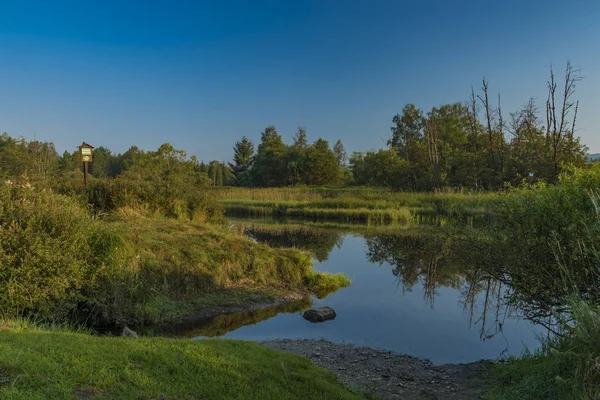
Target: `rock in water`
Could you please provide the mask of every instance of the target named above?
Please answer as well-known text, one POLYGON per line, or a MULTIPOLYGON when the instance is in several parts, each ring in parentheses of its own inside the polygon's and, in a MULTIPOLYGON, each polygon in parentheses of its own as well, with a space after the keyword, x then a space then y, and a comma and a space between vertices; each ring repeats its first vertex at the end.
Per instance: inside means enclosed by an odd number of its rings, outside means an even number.
POLYGON ((121 336, 125 337, 138 338, 138 334, 126 326, 123 329, 122 334, 121 336))
POLYGON ((307 320, 314 323, 319 322, 323 322, 329 320, 335 319, 337 313, 330 307, 327 306, 316 309, 310 309, 304 312, 303 317, 307 320))

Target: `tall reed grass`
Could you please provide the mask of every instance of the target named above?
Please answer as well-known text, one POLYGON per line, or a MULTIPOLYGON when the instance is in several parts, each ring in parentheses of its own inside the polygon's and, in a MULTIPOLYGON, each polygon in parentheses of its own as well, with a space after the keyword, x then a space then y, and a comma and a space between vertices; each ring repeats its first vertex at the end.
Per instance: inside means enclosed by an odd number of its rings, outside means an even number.
POLYGON ((499 194, 430 193, 414 193, 396 192, 381 188, 273 188, 263 189, 241 188, 224 188, 217 191, 228 216, 265 217, 302 217, 319 220, 333 220, 343 222, 362 222, 372 224, 382 224, 391 223, 407 225, 421 221, 425 217, 443 215, 466 219, 470 217, 480 218, 489 218, 493 213, 494 205, 501 199, 499 194))

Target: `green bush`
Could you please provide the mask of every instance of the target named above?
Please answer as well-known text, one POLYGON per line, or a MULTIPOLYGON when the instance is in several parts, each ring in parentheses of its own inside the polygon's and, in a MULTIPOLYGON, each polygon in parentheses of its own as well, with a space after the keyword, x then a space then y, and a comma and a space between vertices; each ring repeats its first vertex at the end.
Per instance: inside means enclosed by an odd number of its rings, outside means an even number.
POLYGON ((41 311, 54 315, 64 315, 79 300, 78 291, 86 280, 90 278, 91 266, 90 236, 93 223, 88 214, 72 199, 45 191, 37 191, 27 184, 13 183, 0 185, 0 306, 4 311, 13 310, 41 311))

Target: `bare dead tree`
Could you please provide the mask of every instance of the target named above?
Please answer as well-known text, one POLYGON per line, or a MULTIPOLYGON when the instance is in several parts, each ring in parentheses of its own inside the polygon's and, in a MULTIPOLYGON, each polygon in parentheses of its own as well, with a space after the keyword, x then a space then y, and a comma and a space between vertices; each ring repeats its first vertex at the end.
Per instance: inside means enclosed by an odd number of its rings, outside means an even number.
POLYGON ((494 145, 492 125, 492 119, 491 110, 489 102, 488 89, 488 82, 483 77, 482 83, 482 87, 483 97, 477 94, 477 96, 482 103, 484 107, 486 118, 488 135, 489 143, 489 150, 490 158, 493 165, 494 161, 494 148, 493 150, 494 145))
POLYGON ((498 135, 500 151, 499 150, 500 166, 500 172, 503 181, 504 179, 504 155, 505 151, 504 146, 505 139, 504 136, 504 128, 505 130, 504 121, 502 116, 501 103, 501 96, 498 92, 498 106, 497 110, 498 118, 498 135))
POLYGON ((436 180, 439 178, 439 157, 437 145, 437 127, 435 121, 432 119, 435 117, 429 117, 425 122, 424 133, 427 139, 428 148, 428 152, 430 164, 436 180))
POLYGON ((475 148, 478 152, 479 148, 479 144, 477 139, 478 135, 478 123, 477 125, 478 120, 477 105, 476 99, 473 87, 471 87, 471 95, 469 103, 471 116, 471 131, 472 135, 475 140, 475 148))
POLYGON ((548 98, 546 105, 547 111, 547 136, 550 136, 551 132, 552 131, 556 132, 557 130, 555 106, 555 96, 557 85, 555 81, 555 77, 552 64, 550 67, 550 80, 546 83, 549 91, 548 98))
POLYGON ((577 99, 574 112, 574 115, 570 132, 569 131, 570 137, 571 141, 572 140, 574 136, 575 128, 576 124, 576 120, 578 112, 579 101, 577 99))
POLYGON ((550 78, 547 82, 548 92, 548 98, 546 104, 547 136, 550 142, 552 149, 552 157, 554 168, 555 176, 558 176, 559 170, 561 143, 566 136, 572 137, 575 127, 576 118, 578 109, 578 102, 574 102, 572 99, 576 89, 576 85, 582 78, 578 70, 573 69, 571 63, 567 62, 565 73, 563 93, 562 92, 560 115, 557 115, 556 106, 556 93, 557 85, 552 65, 550 68, 550 78), (570 132, 566 128, 569 124, 569 115, 575 106, 573 119, 570 132))
MULTIPOLYGON (((477 103, 473 87, 471 87, 471 96, 469 101, 470 109, 471 135, 474 142, 475 151, 478 153, 479 151, 479 141, 477 103)), ((478 169, 476 164, 477 160, 476 157, 472 157, 473 165, 473 169, 475 177, 475 189, 478 190, 479 176, 478 169)))
MULTIPOLYGON (((519 156, 523 156, 525 149, 523 144, 532 139, 532 134, 537 130, 538 120, 538 109, 535 103, 535 98, 530 98, 524 107, 519 111, 510 114, 511 119, 507 126, 507 130, 512 136, 511 141, 515 148, 519 156)), ((530 160, 528 160, 528 166, 530 160)))

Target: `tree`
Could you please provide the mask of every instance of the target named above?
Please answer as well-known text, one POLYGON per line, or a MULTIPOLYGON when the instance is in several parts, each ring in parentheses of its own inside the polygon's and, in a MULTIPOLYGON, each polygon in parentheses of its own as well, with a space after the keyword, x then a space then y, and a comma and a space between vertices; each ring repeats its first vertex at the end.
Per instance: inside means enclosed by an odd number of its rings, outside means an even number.
POLYGON ((212 161, 209 163, 208 170, 208 176, 211 181, 212 185, 215 186, 217 185, 217 178, 219 166, 217 161, 212 161))
POLYGON ((251 140, 244 136, 241 140, 235 143, 234 150, 233 163, 229 163, 230 166, 235 176, 236 184, 241 186, 248 185, 250 182, 249 172, 251 167, 254 155, 254 145, 251 140))
POLYGON ((28 141, 24 138, 15 139, 11 137, 5 132, 0 137, 0 175, 14 177, 22 175, 26 175, 30 180, 41 182, 45 182, 56 175, 59 165, 60 158, 55 149, 53 143, 36 141, 28 141))
POLYGON ((421 146, 423 135, 424 122, 423 112, 412 103, 406 105, 403 109, 401 114, 396 114, 391 121, 396 125, 391 127, 392 137, 388 142, 388 146, 396 150, 401 157, 405 159, 410 168, 410 172, 413 181, 412 184, 414 190, 419 186, 419 170, 423 163, 422 160, 423 146, 421 146))
POLYGON ((120 172, 121 168, 119 157, 112 154, 110 150, 103 146, 101 146, 93 150, 93 162, 89 164, 89 171, 93 176, 101 178, 110 177, 115 177, 120 172))
POLYGON ((59 160, 59 171, 62 173, 73 171, 77 169, 77 165, 76 154, 74 153, 69 153, 69 152, 65 150, 59 160))
POLYGON ((554 170, 554 180, 558 179, 561 162, 565 161, 565 155, 568 159, 569 151, 562 152, 572 146, 572 151, 585 153, 585 149, 574 139, 574 134, 579 103, 572 100, 576 88, 576 84, 582 79, 578 71, 574 69, 568 61, 565 70, 564 86, 561 99, 562 104, 559 103, 560 111, 556 110, 557 103, 556 96, 557 85, 552 66, 550 68, 550 78, 547 82, 548 92, 548 98, 546 104, 546 136, 550 141, 552 149, 552 158, 554 170), (573 111, 572 121, 569 120, 571 111, 573 111))
POLYGON ((294 148, 299 148, 301 149, 307 147, 308 143, 307 138, 306 129, 302 127, 298 127, 297 133, 294 136, 294 142, 292 146, 294 148))
POLYGON ((459 179, 454 179, 464 173, 466 165, 465 161, 469 158, 468 151, 471 145, 469 138, 472 127, 471 122, 471 115, 469 109, 459 102, 452 104, 448 104, 433 108, 427 115, 424 129, 427 146, 430 180, 433 187, 439 187, 450 184, 458 186, 472 178, 463 176, 459 179))
POLYGON ((274 126, 270 125, 261 134, 261 141, 256 154, 251 171, 251 177, 253 184, 260 186, 280 186, 286 183, 286 170, 285 159, 287 147, 283 142, 281 137, 274 126))
POLYGON ((347 155, 345 151, 344 147, 340 139, 338 139, 333 148, 333 152, 340 167, 345 167, 347 159, 347 155))
POLYGON ((366 181, 365 177, 364 154, 360 152, 353 152, 349 159, 349 164, 350 170, 355 183, 360 184, 364 184, 366 181))
POLYGON ((339 179, 340 173, 340 166, 332 150, 329 148, 329 144, 326 140, 319 138, 315 143, 307 148, 305 155, 300 168, 302 182, 311 185, 322 185, 335 183, 339 179))
POLYGON ((399 154, 408 160, 408 156, 411 144, 421 139, 424 122, 423 114, 422 110, 418 109, 414 104, 410 103, 405 106, 402 111, 402 114, 396 114, 392 120, 395 125, 391 128, 392 134, 392 138, 388 141, 388 145, 397 150, 399 154))
POLYGON ((370 151, 363 156, 355 153, 351 159, 353 170, 360 168, 360 175, 356 177, 357 183, 375 186, 386 186, 401 189, 405 189, 409 188, 410 182, 410 176, 408 164, 406 160, 400 157, 396 151, 392 149, 381 149, 376 152, 370 151))
POLYGON ((121 155, 121 167, 123 171, 130 169, 137 165, 141 163, 146 159, 146 155, 144 151, 140 149, 136 146, 131 146, 126 152, 121 155))
POLYGON ((223 173, 223 185, 226 186, 231 186, 235 184, 237 179, 236 175, 235 175, 233 170, 229 165, 225 163, 221 163, 221 165, 223 173))

